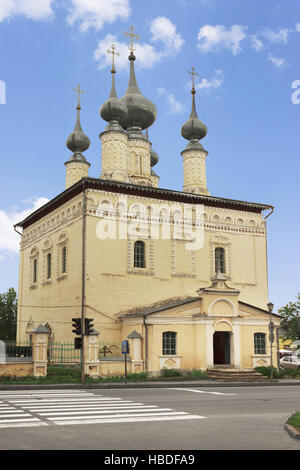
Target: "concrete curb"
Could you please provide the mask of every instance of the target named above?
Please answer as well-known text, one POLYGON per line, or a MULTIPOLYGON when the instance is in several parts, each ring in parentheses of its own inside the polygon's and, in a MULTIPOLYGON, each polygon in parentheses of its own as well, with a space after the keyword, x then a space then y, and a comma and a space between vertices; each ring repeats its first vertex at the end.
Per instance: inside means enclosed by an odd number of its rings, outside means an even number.
POLYGON ((291 437, 295 439, 300 440, 300 433, 292 426, 288 424, 285 424, 284 428, 290 436, 291 437))
POLYGON ((74 383, 46 384, 26 384, 0 385, 0 391, 11 390, 51 390, 70 389, 68 390, 77 389, 129 389, 152 388, 171 388, 173 387, 182 388, 201 387, 199 388, 210 387, 255 387, 259 386, 263 387, 274 386, 300 386, 300 380, 293 382, 285 381, 251 382, 237 382, 215 381, 186 381, 182 382, 178 381, 162 382, 145 382, 123 383, 119 382, 115 383, 90 383, 86 384, 74 383))

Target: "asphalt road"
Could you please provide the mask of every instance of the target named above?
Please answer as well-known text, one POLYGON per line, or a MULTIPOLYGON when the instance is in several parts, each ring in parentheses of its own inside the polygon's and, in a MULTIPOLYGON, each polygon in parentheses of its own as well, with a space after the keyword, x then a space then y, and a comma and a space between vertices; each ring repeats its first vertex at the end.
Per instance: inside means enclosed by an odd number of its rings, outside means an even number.
POLYGON ((300 386, 274 386, 258 387, 230 387, 175 389, 131 389, 97 390, 75 391, 51 392, 42 391, 41 398, 33 391, 0 393, 0 450, 88 450, 230 450, 300 450, 300 441, 291 438, 283 428, 288 417, 296 410, 300 410, 300 386), (26 422, 15 428, 15 423, 23 417, 33 427, 27 427, 26 422), (134 407, 133 413, 129 410, 134 407))

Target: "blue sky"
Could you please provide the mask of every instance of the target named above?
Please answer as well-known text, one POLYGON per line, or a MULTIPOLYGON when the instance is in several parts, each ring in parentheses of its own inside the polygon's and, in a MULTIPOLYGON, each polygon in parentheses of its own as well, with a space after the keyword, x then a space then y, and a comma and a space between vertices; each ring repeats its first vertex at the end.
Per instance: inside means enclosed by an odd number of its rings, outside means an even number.
POLYGON ((76 99, 73 89, 79 82, 85 93, 82 98, 82 127, 91 140, 90 148, 85 155, 91 164, 90 176, 99 177, 101 148, 98 136, 105 126, 99 115, 99 107, 107 99, 110 87, 109 59, 105 51, 114 41, 121 55, 117 62, 117 90, 120 97, 126 90, 128 81, 127 40, 123 34, 132 24, 140 38, 136 52, 136 71, 139 86, 143 93, 157 105, 158 115, 155 124, 150 128, 149 135, 160 160, 155 169, 160 176, 160 186, 181 190, 183 176, 181 151, 187 146, 179 131, 189 115, 191 103, 189 70, 194 66, 199 75, 196 99, 198 115, 208 128, 208 134, 202 143, 209 152, 207 163, 208 187, 212 195, 275 205, 275 212, 268 220, 269 294, 277 308, 296 298, 299 287, 299 201, 300 95, 300 50, 300 0, 34 0, 0 0, 0 119, 1 151, 0 222, 0 292, 18 284, 18 239, 10 227, 40 205, 64 190, 65 178, 64 162, 71 156, 64 143, 74 127, 76 99))

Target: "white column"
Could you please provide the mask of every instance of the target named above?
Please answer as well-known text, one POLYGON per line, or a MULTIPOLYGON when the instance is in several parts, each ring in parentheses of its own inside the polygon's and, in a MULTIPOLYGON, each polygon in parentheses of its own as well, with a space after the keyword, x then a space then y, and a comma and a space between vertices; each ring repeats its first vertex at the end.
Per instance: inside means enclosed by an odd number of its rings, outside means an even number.
POLYGON ((240 325, 238 324, 233 324, 232 330, 233 332, 233 365, 238 368, 242 367, 241 366, 241 359, 240 340, 240 325))
POLYGON ((209 321, 211 322, 207 322, 206 329, 206 356, 207 368, 211 367, 214 365, 213 354, 213 333, 214 335, 213 321, 209 321))

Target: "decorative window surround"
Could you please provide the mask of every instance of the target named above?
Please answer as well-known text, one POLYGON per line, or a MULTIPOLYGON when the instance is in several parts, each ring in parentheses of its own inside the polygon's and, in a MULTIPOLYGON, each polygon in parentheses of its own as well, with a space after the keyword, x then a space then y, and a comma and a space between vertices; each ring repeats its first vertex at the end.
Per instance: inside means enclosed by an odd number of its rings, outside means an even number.
POLYGON ((210 245, 211 249, 211 276, 212 278, 215 274, 215 267, 216 263, 215 256, 215 252, 216 248, 224 248, 225 252, 225 274, 224 272, 225 277, 229 280, 231 280, 232 276, 231 263, 231 242, 229 238, 224 236, 218 235, 213 235, 211 239, 210 245))
POLYGON ((37 247, 34 247, 30 252, 30 289, 33 289, 38 287, 39 273, 39 251, 37 247), (34 280, 34 264, 35 260, 37 264, 36 269, 36 280, 34 280))
POLYGON ((128 267, 127 272, 130 274, 145 275, 149 275, 154 276, 154 245, 153 241, 146 238, 141 237, 138 239, 128 239, 128 267), (139 240, 145 242, 146 262, 146 268, 134 268, 134 243, 139 240))
POLYGON ((67 234, 64 232, 59 236, 57 246, 57 254, 56 279, 59 281, 67 278, 68 272, 68 238, 67 234), (64 272, 62 271, 63 265, 62 267, 63 260, 62 255, 63 257, 63 248, 66 248, 66 271, 64 272))
MULTIPOLYGON (((195 278, 196 276, 196 255, 194 250, 192 251, 187 251, 187 254, 191 253, 190 254, 190 264, 191 268, 189 273, 177 273, 176 270, 176 241, 179 241, 178 240, 172 239, 171 252, 171 273, 172 277, 185 278, 195 278)), ((179 240, 185 243, 188 243, 188 241, 183 240, 179 240)))

